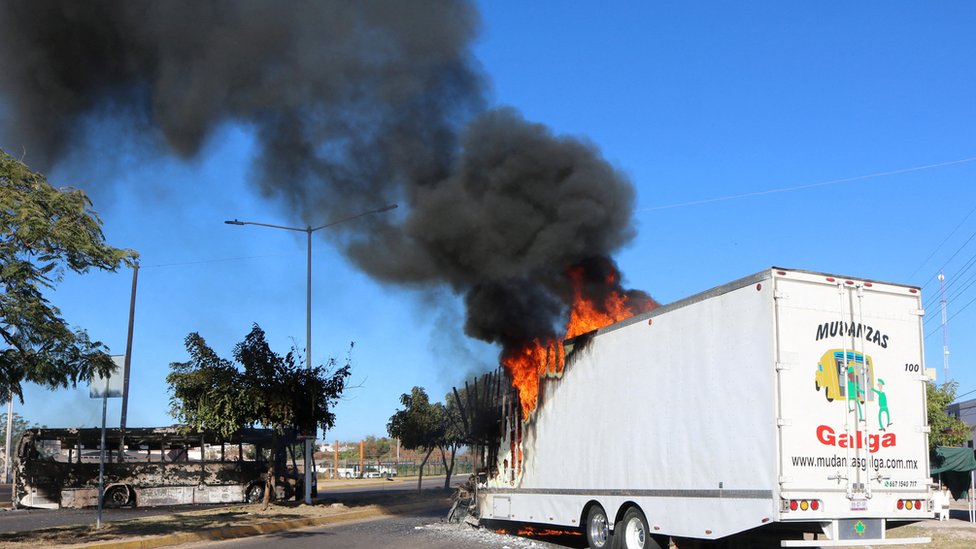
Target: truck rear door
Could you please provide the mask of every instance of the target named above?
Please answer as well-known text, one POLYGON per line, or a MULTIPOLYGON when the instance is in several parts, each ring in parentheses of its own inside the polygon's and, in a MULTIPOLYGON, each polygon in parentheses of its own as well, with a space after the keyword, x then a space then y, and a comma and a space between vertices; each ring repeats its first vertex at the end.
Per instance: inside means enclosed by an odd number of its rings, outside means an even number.
POLYGON ((774 269, 776 323, 778 414, 781 504, 784 519, 807 519, 855 517, 923 518, 928 515, 928 457, 920 294, 916 288, 812 273, 774 269), (797 501, 807 509, 790 509, 797 501))

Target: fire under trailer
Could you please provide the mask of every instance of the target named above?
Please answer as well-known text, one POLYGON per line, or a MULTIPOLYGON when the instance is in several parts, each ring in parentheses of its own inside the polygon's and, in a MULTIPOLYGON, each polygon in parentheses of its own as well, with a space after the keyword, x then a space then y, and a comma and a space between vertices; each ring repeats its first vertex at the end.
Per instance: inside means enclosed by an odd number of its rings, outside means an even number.
POLYGON ((480 480, 477 501, 481 521, 529 523, 580 530, 592 548, 696 547, 716 539, 731 547, 816 547, 928 543, 928 538, 897 539, 886 536, 889 528, 933 517, 925 388, 932 372, 924 368, 921 294, 917 287, 790 269, 772 268, 564 342, 565 366, 541 378, 537 404, 524 419, 515 390, 501 395, 501 444, 485 450, 488 474, 480 480))

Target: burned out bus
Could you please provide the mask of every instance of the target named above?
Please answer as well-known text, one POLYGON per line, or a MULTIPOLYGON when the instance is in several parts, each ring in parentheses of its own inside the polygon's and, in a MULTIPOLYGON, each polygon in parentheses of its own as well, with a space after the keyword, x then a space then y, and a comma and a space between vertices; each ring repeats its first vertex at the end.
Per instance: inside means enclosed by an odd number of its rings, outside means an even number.
MULTIPOLYGON (((263 499, 269 458, 276 456, 276 476, 285 481, 277 484, 277 497, 292 497, 301 482, 294 450, 294 435, 287 433, 280 437, 279 451, 273 451, 271 429, 243 429, 226 438, 212 432, 187 432, 176 426, 159 428, 131 428, 126 430, 124 440, 119 429, 107 429, 104 474, 104 505, 110 507, 173 505, 177 504, 255 502, 263 499), (291 453, 290 465, 285 457, 291 453)), ((101 428, 74 428, 56 429, 36 428, 25 431, 17 443, 14 467, 13 506, 32 508, 76 508, 97 505, 101 443, 101 428)))

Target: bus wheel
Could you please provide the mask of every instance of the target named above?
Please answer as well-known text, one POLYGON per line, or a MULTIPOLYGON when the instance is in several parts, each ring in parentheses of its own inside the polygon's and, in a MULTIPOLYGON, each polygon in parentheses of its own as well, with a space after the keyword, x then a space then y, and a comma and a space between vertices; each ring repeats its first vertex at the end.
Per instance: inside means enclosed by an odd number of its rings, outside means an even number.
POLYGON ((605 510, 598 504, 594 504, 587 512, 585 524, 585 535, 589 549, 605 549, 610 547, 610 535, 609 522, 605 510))
POLYGON ((128 504, 130 499, 130 493, 128 487, 123 485, 117 485, 109 488, 105 493, 103 497, 103 502, 106 507, 113 508, 119 508, 128 504))
POLYGON ((625 513, 622 519, 615 526, 613 534, 613 539, 616 549, 661 549, 661 545, 651 536, 648 530, 648 523, 642 511, 636 507, 630 507, 625 513))
POLYGON ((255 483, 248 487, 245 493, 245 503, 259 503, 263 501, 264 489, 264 485, 261 483, 255 483))

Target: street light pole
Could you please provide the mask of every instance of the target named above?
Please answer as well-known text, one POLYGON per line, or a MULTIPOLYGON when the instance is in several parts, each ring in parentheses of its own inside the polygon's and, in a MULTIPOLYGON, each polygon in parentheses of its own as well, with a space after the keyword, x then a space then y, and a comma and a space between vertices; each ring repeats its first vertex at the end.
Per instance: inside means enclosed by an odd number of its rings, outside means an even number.
MULTIPOLYGON (((312 264, 312 228, 307 225, 307 275, 306 308, 306 386, 310 386, 308 373, 311 367, 312 353, 311 324, 311 312, 312 290, 311 276, 312 264)), ((311 441, 307 437, 304 442, 304 503, 310 506, 311 500, 313 465, 313 447, 315 438, 315 433, 311 441)), ((314 414, 314 392, 309 395, 310 401, 310 414, 314 414)), ((313 433, 317 432, 317 428, 313 426, 313 433)))
MULTIPOLYGON (((306 332, 306 364, 307 370, 311 370, 312 352, 311 327, 312 277, 312 234, 316 231, 369 215, 388 211, 397 208, 397 204, 392 204, 381 208, 364 212, 315 227, 308 225, 304 228, 237 220, 225 220, 225 224, 242 226, 247 225, 261 226, 293 231, 305 232, 307 236, 307 247, 306 332)), ((304 502, 311 505, 312 465, 312 448, 314 441, 314 433, 312 439, 305 438, 305 454, 304 458, 305 478, 304 502)))

